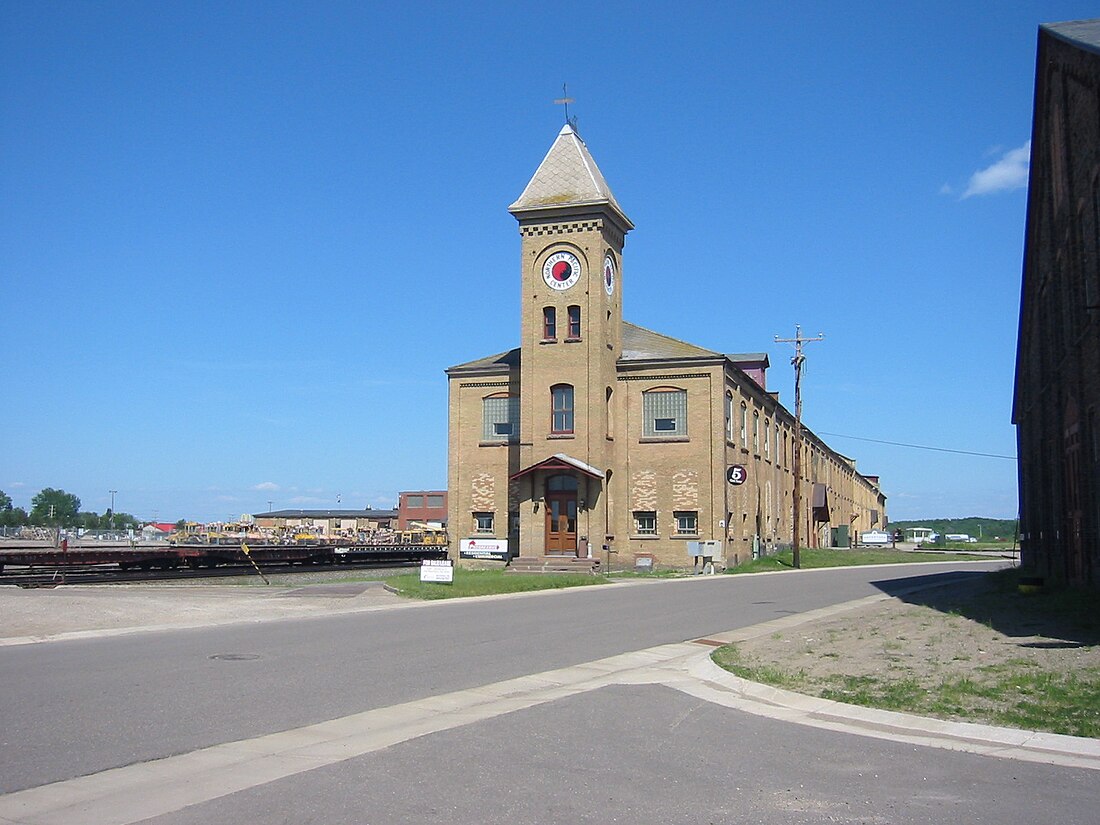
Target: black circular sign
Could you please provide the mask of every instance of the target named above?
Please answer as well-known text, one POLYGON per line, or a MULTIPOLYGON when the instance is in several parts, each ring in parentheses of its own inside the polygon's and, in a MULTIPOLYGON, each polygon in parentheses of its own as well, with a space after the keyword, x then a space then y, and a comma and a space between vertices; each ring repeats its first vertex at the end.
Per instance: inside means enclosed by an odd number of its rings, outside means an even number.
POLYGON ((731 465, 727 471, 727 479, 730 484, 736 486, 743 484, 747 479, 747 469, 742 465, 731 465))

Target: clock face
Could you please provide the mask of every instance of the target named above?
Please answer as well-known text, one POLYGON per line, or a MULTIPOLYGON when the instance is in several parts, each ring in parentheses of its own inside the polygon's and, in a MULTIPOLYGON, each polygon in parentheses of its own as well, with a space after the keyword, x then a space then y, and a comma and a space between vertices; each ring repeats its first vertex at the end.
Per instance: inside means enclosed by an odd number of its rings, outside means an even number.
POLYGON ((560 291, 568 289, 577 282, 581 274, 581 265, 576 256, 566 251, 560 251, 549 256, 543 266, 543 278, 547 285, 552 289, 560 291))
POLYGON ((603 279, 605 291, 610 296, 614 292, 615 278, 615 264, 611 255, 606 255, 603 266, 603 279))

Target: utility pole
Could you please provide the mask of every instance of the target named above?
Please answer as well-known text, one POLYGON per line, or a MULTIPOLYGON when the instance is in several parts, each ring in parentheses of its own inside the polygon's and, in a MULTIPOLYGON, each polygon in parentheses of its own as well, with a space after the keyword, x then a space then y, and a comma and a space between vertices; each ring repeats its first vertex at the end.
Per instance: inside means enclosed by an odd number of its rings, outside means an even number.
POLYGON ((775 342, 794 343, 796 355, 790 360, 795 370, 795 417, 793 474, 794 473, 792 542, 793 564, 794 568, 800 568, 800 553, 799 549, 800 535, 801 497, 801 457, 802 447, 800 382, 802 365, 805 359, 803 352, 803 344, 824 340, 823 332, 813 338, 803 338, 800 325, 796 325, 796 335, 794 339, 775 337, 775 342))

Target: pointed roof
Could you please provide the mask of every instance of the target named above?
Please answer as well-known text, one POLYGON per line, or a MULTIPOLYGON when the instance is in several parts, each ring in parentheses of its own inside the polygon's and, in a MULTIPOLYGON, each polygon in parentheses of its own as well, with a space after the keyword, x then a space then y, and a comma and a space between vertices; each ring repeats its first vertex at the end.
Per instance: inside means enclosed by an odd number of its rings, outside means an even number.
POLYGON ((509 480, 515 480, 526 475, 539 470, 576 470, 592 478, 602 479, 606 477, 604 472, 580 460, 563 453, 557 453, 552 456, 537 462, 509 476, 509 480))
POLYGON ((559 133, 555 141, 521 195, 509 208, 510 212, 518 217, 519 213, 579 206, 607 206, 623 222, 626 229, 634 228, 617 202, 607 183, 583 141, 570 124, 566 124, 559 133))

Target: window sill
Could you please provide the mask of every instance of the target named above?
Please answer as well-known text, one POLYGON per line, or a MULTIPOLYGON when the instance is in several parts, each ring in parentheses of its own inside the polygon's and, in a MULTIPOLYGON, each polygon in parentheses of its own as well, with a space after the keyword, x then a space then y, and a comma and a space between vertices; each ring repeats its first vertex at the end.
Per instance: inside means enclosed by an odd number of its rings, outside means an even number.
POLYGON ((673 534, 669 539, 678 540, 700 540, 700 534, 697 533, 693 534, 688 534, 673 534))
POLYGON ((689 442, 690 438, 687 436, 669 436, 665 437, 655 436, 647 436, 639 439, 639 443, 682 443, 689 442))
POLYGON ((564 343, 578 343, 583 341, 583 339, 578 337, 572 337, 564 339, 564 343))
POLYGON ((518 445, 520 440, 516 439, 508 440, 502 440, 480 441, 478 444, 479 447, 504 447, 518 445))
POLYGON ((539 341, 539 345, 552 344, 556 344, 558 339, 543 339, 539 341))
POLYGON ((562 433, 558 434, 552 433, 547 436, 547 440, 572 440, 576 437, 574 433, 562 433))
POLYGON ((657 540, 660 538, 658 535, 648 534, 641 534, 630 536, 631 540, 638 540, 642 541, 657 540))

